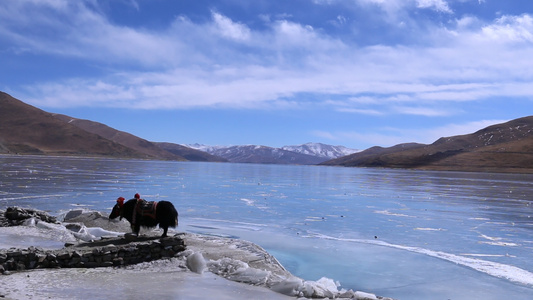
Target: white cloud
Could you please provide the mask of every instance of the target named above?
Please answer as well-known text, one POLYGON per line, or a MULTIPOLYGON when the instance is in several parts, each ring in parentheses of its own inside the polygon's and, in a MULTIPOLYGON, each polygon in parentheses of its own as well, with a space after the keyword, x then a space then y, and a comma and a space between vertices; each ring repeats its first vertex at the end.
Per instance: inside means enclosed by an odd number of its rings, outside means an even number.
POLYGON ((482 35, 491 40, 501 42, 533 42, 533 17, 525 14, 520 16, 512 16, 506 15, 501 17, 493 24, 486 26, 482 29, 482 35))
POLYGON ((429 117, 437 117, 448 116, 454 114, 455 112, 450 111, 440 108, 424 107, 402 106, 396 106, 392 108, 397 114, 410 115, 424 116, 429 117))
POLYGON ((406 12, 415 9, 428 9, 449 14, 453 14, 453 11, 450 7, 447 1, 443 0, 357 0, 356 2, 364 6, 376 6, 381 8, 386 14, 391 22, 395 22, 399 20, 408 18, 406 12))
POLYGON ((233 22, 231 19, 216 12, 212 12, 213 19, 222 36, 230 38, 236 40, 245 40, 249 39, 250 35, 250 29, 244 25, 239 23, 233 22))
POLYGON ((378 116, 383 115, 386 113, 385 112, 374 109, 352 108, 338 108, 337 111, 340 112, 351 113, 363 115, 369 115, 378 116))
POLYGON ((149 65, 160 63, 162 58, 166 58, 166 62, 175 61, 179 58, 181 44, 165 35, 113 24, 99 12, 84 5, 82 1, 78 2, 59 0, 38 1, 8 1, 8 5, 0 9, 0 16, 3 25, 0 30, 0 35, 6 36, 15 41, 17 46, 39 54, 45 53, 60 56, 74 57, 99 61, 125 62, 149 65))
POLYGON ((441 0, 417 0, 417 6, 420 8, 431 8, 438 11, 448 13, 453 13, 453 12, 448 5, 447 1, 441 0))

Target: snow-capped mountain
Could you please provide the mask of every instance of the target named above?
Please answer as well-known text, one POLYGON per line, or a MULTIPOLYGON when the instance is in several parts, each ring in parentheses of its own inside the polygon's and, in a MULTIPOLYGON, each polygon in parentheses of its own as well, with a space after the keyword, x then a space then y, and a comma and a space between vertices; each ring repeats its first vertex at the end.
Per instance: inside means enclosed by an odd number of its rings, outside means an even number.
POLYGON ((289 146, 285 146, 281 148, 281 149, 298 153, 321 157, 329 159, 333 159, 352 154, 360 151, 361 150, 352 149, 342 146, 336 146, 328 145, 320 143, 307 143, 302 145, 289 146))
POLYGON ((196 150, 204 151, 210 154, 218 149, 224 148, 228 148, 230 146, 212 146, 196 143, 192 144, 188 144, 182 145, 196 150))
POLYGON ((210 154, 224 158, 231 162, 248 163, 290 164, 302 164, 307 165, 318 164, 325 161, 354 153, 359 150, 350 149, 343 146, 334 146, 316 143, 309 143, 304 145, 294 146, 285 146, 281 148, 274 148, 265 146, 251 145, 229 146, 211 146, 199 144, 190 144, 185 146, 206 152, 210 154))

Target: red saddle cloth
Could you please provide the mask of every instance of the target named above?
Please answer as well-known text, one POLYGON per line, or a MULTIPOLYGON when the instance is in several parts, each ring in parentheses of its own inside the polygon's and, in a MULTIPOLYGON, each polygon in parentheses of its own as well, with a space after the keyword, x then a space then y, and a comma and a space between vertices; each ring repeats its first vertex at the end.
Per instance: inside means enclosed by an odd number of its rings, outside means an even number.
POLYGON ((156 214, 157 202, 153 201, 149 202, 143 199, 138 199, 135 210, 135 212, 143 217, 149 217, 155 219, 156 219, 156 214))

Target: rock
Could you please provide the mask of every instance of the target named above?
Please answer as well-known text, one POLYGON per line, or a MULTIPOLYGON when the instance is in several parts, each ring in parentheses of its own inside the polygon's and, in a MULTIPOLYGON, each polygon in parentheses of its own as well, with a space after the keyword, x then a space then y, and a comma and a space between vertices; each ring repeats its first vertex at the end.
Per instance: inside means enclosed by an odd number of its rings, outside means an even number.
POLYGON ((83 227, 83 225, 79 223, 64 223, 65 227, 71 231, 76 232, 80 232, 83 227))
POLYGON ((8 207, 4 213, 3 212, 3 217, 0 221, 0 226, 15 226, 22 225, 27 219, 34 218, 40 221, 57 224, 59 223, 56 218, 43 211, 36 210, 32 209, 26 209, 18 207, 8 207))
POLYGON ((117 232, 127 232, 131 230, 130 225, 125 219, 121 221, 117 219, 111 220, 105 215, 99 212, 93 211, 89 211, 75 210, 74 213, 68 212, 64 218, 64 222, 71 223, 79 223, 83 224, 87 227, 95 227, 102 228, 106 230, 117 232))
POLYGON ((77 210, 71 210, 65 215, 64 220, 66 222, 70 222, 70 220, 79 216, 83 213, 83 210, 79 209, 77 210))
POLYGON ((124 237, 126 240, 131 242, 132 241, 138 240, 137 239, 137 235, 136 235, 132 233, 126 233, 124 236, 124 237))

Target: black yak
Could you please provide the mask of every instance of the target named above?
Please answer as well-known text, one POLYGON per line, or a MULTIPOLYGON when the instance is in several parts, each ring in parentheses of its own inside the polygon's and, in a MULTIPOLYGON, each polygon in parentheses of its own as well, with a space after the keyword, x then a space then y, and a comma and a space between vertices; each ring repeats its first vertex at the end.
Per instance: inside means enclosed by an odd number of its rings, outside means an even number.
POLYGON ((158 226, 164 230, 162 237, 167 237, 167 232, 169 227, 175 228, 178 224, 178 213, 172 203, 167 201, 149 202, 141 198, 137 193, 134 199, 131 199, 125 202, 123 197, 119 197, 108 219, 114 219, 120 216, 120 219, 125 218, 129 221, 133 232, 138 235, 141 227, 152 228, 158 226))

